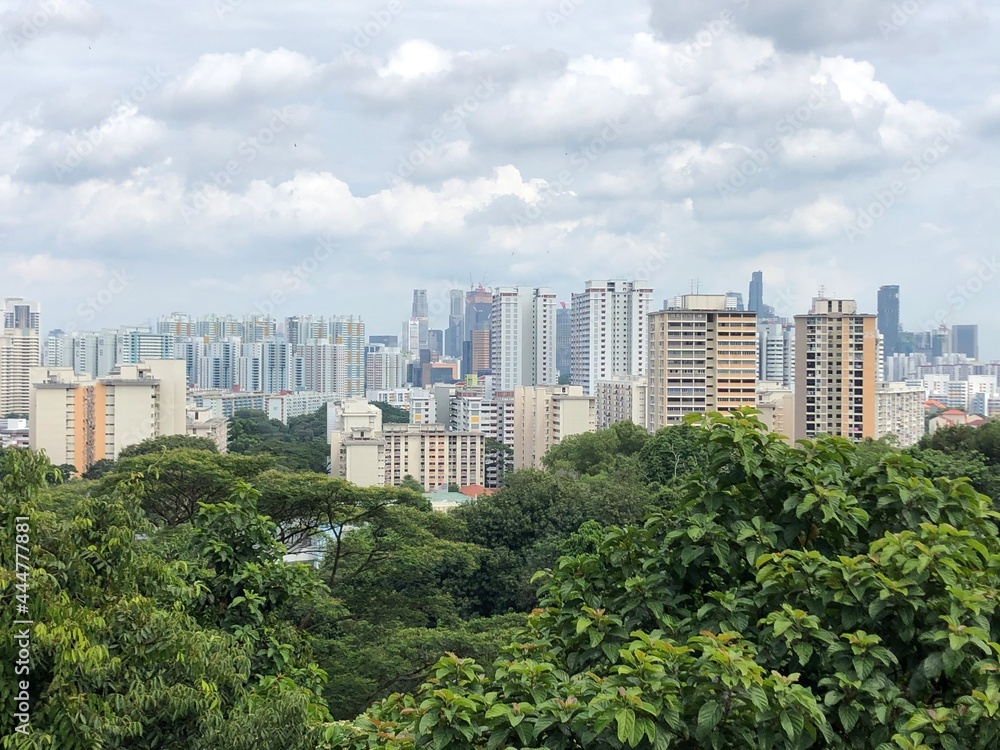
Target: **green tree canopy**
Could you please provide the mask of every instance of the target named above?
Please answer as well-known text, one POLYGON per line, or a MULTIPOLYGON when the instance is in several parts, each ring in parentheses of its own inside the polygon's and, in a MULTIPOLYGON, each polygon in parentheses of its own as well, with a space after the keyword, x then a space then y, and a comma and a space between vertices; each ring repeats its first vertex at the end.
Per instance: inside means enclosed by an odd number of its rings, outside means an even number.
POLYGON ((1000 542, 993 502, 962 479, 934 478, 926 465, 898 451, 863 451, 841 438, 823 438, 792 447, 765 431, 749 411, 729 416, 711 415, 695 433, 705 467, 679 484, 676 505, 650 515, 643 525, 609 529, 596 551, 565 557, 542 580, 539 606, 528 620, 528 631, 485 671, 470 659, 446 657, 414 695, 393 695, 353 722, 331 725, 325 734, 330 747, 359 748, 446 747, 837 748, 917 750, 996 747, 1000 739, 1000 618, 996 617, 1000 576, 1000 542))

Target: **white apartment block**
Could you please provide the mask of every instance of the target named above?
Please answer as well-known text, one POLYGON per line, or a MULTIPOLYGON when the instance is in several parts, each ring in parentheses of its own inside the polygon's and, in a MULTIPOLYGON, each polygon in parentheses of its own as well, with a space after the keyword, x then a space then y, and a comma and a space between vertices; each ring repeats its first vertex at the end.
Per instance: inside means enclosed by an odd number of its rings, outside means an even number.
POLYGON ((758 380, 778 383, 787 388, 792 388, 794 383, 795 335, 793 325, 778 323, 758 323, 758 349, 759 355, 758 380))
POLYGON ((116 459, 123 448, 157 436, 186 434, 186 387, 183 360, 153 360, 147 363, 122 366, 117 374, 94 381, 75 374, 71 368, 34 368, 30 374, 31 384, 30 413, 31 435, 30 442, 32 450, 44 450, 54 464, 72 464, 80 474, 101 458, 116 459))
POLYGON ((365 378, 365 387, 366 393, 370 391, 401 389, 407 383, 407 365, 410 360, 399 348, 389 347, 379 344, 371 344, 366 347, 365 378))
POLYGON ((757 338, 757 318, 755 312, 726 310, 726 295, 698 295, 675 297, 668 310, 650 313, 649 420, 648 427, 651 431, 681 423, 686 415, 725 412, 756 405, 757 338))
POLYGON ((499 287, 494 291, 491 318, 490 347, 491 370, 499 390, 511 390, 518 386, 531 386, 558 383, 556 363, 556 313, 557 303, 555 294, 547 288, 521 287, 499 287))
POLYGON ((497 403, 484 398, 480 393, 463 391, 459 391, 451 398, 449 430, 459 432, 481 432, 485 437, 497 439, 497 403))
POLYGON ((876 439, 894 435, 899 448, 908 448, 918 443, 925 432, 924 392, 922 388, 909 386, 905 383, 895 382, 879 382, 876 387, 876 439))
POLYGON ((594 390, 595 402, 595 425, 597 429, 606 429, 617 422, 630 421, 639 426, 648 429, 648 382, 645 376, 617 376, 598 380, 594 390))
POLYGON ((386 403, 393 406, 407 410, 410 409, 411 392, 414 390, 410 388, 395 388, 391 389, 387 389, 367 390, 366 397, 368 401, 386 403))
POLYGON ((267 394, 264 399, 265 409, 270 419, 275 419, 287 425, 291 418, 315 414, 321 408, 328 405, 336 400, 334 394, 303 391, 299 392, 282 394, 267 394))
POLYGON ((445 425, 386 424, 383 429, 385 444, 385 468, 384 483, 388 486, 399 486, 405 476, 409 475, 415 478, 427 492, 445 488, 452 483, 462 487, 474 484, 483 485, 485 480, 485 436, 480 432, 448 432, 445 425))
POLYGON ((13 414, 25 414, 29 412, 31 396, 31 369, 39 367, 40 357, 40 340, 38 332, 29 328, 2 328, 0 332, 0 418, 13 414))
POLYGON ((514 427, 513 431, 514 469, 542 468, 542 459, 549 449, 567 437, 595 430, 594 397, 585 395, 581 386, 549 386, 519 387, 514 389, 514 427))
POLYGON ((437 400, 431 392, 423 389, 412 389, 410 393, 410 403, 409 407, 410 417, 410 423, 420 425, 437 423, 437 400))
POLYGON ((382 411, 362 398, 351 398, 328 405, 328 430, 331 449, 331 475, 345 479, 359 486, 381 486, 385 484, 385 442, 382 432, 382 411))
POLYGON ((572 295, 571 322, 571 383, 583 387, 585 395, 592 395, 597 381, 620 375, 640 376, 646 374, 648 347, 648 315, 652 308, 652 289, 644 283, 621 280, 592 280, 586 282, 586 291, 572 295))
POLYGON ((211 409, 188 405, 186 415, 186 434, 190 436, 208 438, 214 442, 219 453, 226 453, 228 449, 228 432, 229 420, 223 417, 216 417, 211 409))
POLYGON ((248 410, 267 411, 266 400, 266 394, 260 393, 237 392, 206 390, 204 391, 192 391, 189 396, 191 404, 198 407, 210 409, 215 417, 232 418, 237 411, 248 410))

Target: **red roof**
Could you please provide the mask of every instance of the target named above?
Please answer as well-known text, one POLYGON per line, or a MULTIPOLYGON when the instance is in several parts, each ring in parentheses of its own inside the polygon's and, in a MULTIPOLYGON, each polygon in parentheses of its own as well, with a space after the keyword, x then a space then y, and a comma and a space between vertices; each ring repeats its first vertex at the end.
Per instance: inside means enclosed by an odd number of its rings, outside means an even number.
POLYGON ((961 410, 951 409, 944 412, 941 416, 964 416, 967 414, 961 410))
POLYGON ((478 484, 472 484, 460 488, 460 493, 471 498, 477 498, 483 495, 492 495, 497 490, 490 489, 478 484))

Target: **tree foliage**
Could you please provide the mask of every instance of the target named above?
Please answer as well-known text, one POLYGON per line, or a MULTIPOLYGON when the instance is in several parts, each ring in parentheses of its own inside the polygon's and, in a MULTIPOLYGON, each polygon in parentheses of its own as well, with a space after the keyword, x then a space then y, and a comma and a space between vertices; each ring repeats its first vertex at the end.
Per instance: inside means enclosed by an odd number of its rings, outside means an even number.
POLYGON ((542 578, 539 607, 530 615, 527 632, 486 670, 468 658, 446 656, 414 695, 393 695, 353 722, 330 725, 326 732, 328 747, 527 747, 900 748, 993 748, 1000 742, 1000 620, 996 613, 1000 574, 1000 543, 993 503, 962 479, 933 478, 927 465, 903 453, 864 451, 840 438, 823 438, 793 447, 764 432, 752 412, 726 417, 711 415, 696 433, 705 467, 680 482, 677 505, 651 514, 642 525, 608 529, 596 552, 564 557, 542 578))

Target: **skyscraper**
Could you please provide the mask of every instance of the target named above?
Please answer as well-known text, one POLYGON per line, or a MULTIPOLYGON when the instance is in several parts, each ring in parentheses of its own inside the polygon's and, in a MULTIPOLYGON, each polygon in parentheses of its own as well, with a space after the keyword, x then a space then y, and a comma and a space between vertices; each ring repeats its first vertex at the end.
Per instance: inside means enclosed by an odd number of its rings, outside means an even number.
POLYGON ((899 351, 900 320, 899 285, 887 285, 879 288, 877 300, 877 330, 883 337, 884 356, 887 360, 899 351))
POLYGON ((463 351, 465 311, 465 293, 459 289, 454 289, 449 291, 449 310, 448 327, 445 333, 444 355, 454 357, 462 357, 463 351))
POLYGON ((556 384, 558 380, 556 365, 556 295, 548 288, 520 287, 498 287, 493 294, 490 342, 491 369, 498 390, 512 390, 518 386, 527 386, 556 384))
POLYGON ((763 284, 762 271, 754 271, 752 275, 749 287, 748 304, 747 310, 752 312, 759 313, 764 312, 763 295, 763 284))
POLYGON ((0 329, 11 329, 30 330, 40 335, 40 320, 39 303, 16 297, 0 299, 0 329))
POLYGON ((878 362, 878 335, 876 329, 876 316, 858 313, 856 301, 815 298, 808 314, 795 316, 795 440, 813 438, 822 434, 841 436, 853 440, 876 437, 876 390, 878 362))
POLYGON ((572 328, 571 309, 562 301, 556 309, 556 331, 557 343, 556 364, 560 377, 570 376, 571 370, 572 346, 572 328))
POLYGON ((789 389, 794 381, 794 366, 795 342, 794 327, 789 324, 764 322, 761 318, 758 324, 759 346, 759 357, 758 380, 778 383, 789 389))
POLYGON ((680 423, 686 414, 731 411, 737 408, 756 406, 757 316, 751 311, 726 310, 726 295, 698 295, 677 297, 668 310, 655 312, 649 315, 649 366, 648 371, 649 429, 653 430, 680 423))
POLYGON ((978 343, 978 325, 954 325, 951 330, 952 339, 951 346, 952 353, 962 354, 972 360, 978 360, 979 356, 978 343))
POLYGON ((429 310, 427 293, 427 289, 414 289, 413 296, 411 317, 425 319, 429 317, 429 310))
POLYGON ((571 383, 582 387, 585 395, 593 395, 597 381, 616 375, 644 375, 646 370, 648 350, 647 331, 648 323, 647 318, 652 306, 652 289, 644 283, 619 280, 592 280, 586 282, 585 292, 574 294, 572 298, 571 383))

